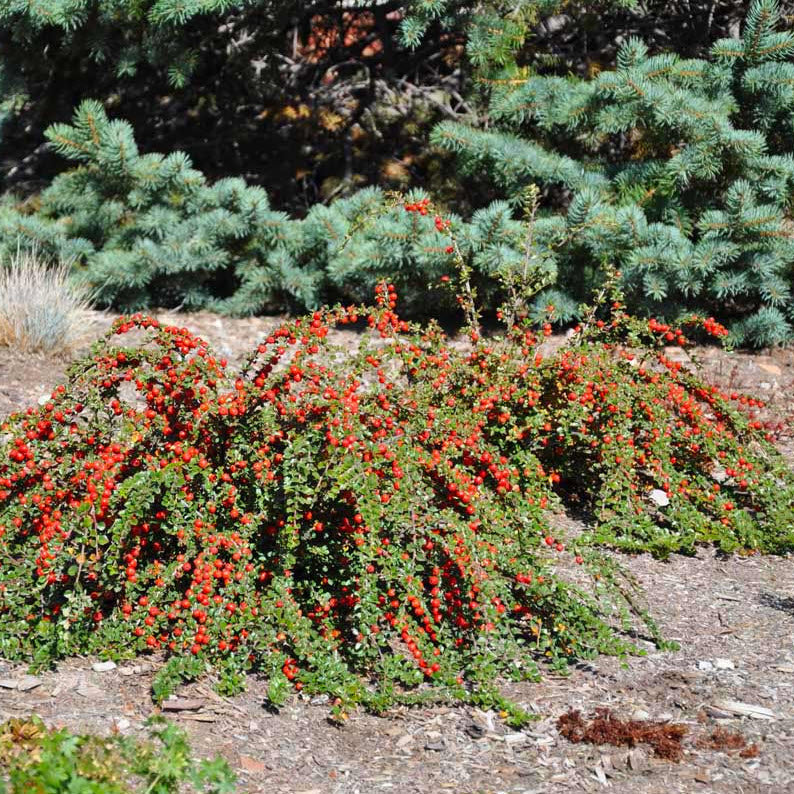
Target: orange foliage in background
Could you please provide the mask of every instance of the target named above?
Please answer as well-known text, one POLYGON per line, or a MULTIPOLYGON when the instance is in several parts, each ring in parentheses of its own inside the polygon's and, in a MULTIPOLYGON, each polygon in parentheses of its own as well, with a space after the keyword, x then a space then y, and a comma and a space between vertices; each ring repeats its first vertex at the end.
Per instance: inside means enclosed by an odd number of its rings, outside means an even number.
MULTIPOLYGON (((325 58, 330 50, 335 47, 349 48, 371 36, 375 27, 375 15, 369 10, 352 10, 343 12, 341 18, 328 15, 315 15, 311 20, 311 30, 306 41, 298 46, 296 53, 305 60, 311 63, 316 63, 325 58)), ((365 58, 373 57, 382 51, 383 44, 379 37, 374 36, 361 51, 361 56, 365 58)), ((401 19, 401 11, 394 11, 387 14, 387 19, 396 20, 401 19)))

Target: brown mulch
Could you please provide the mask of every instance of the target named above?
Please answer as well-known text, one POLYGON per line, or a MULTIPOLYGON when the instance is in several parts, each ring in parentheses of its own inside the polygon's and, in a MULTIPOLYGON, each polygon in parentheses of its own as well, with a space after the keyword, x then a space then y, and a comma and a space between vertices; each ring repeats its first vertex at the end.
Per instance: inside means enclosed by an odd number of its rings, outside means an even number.
MULTIPOLYGON (((772 557, 728 557, 706 547, 693 557, 675 556, 663 563, 644 555, 620 558, 646 591, 648 604, 666 638, 680 642, 679 651, 660 652, 642 638, 636 640, 646 655, 625 658, 603 657, 576 665, 567 677, 550 673, 539 683, 504 683, 503 690, 539 718, 521 732, 505 726, 498 714, 469 707, 394 708, 385 718, 356 712, 341 729, 328 721, 328 703, 296 695, 276 714, 263 708, 262 682, 251 676, 246 693, 225 699, 212 692, 212 677, 180 688, 179 697, 193 702, 191 709, 167 711, 168 717, 186 728, 199 755, 223 754, 239 775, 240 792, 279 794, 368 794, 394 791, 403 794, 527 794, 610 791, 643 794, 686 792, 773 794, 794 791, 794 559, 772 557), (616 722, 686 727, 679 763, 658 757, 651 746, 636 741, 634 747, 569 742, 557 729, 559 717, 575 710, 590 716, 600 710, 616 722), (725 707, 726 702, 756 705, 755 717, 741 716, 725 707)), ((102 673, 91 669, 96 659, 72 658, 12 689, 28 671, 22 666, 0 661, 0 721, 36 712, 50 724, 103 733, 114 731, 136 735, 154 711, 149 687, 160 658, 142 657, 102 673)), ((768 419, 778 421, 794 413, 794 350, 777 350, 754 354, 699 350, 707 376, 724 388, 753 393, 769 401, 768 419)), ((36 402, 62 380, 70 357, 22 356, 0 348, 0 417, 36 402)), ((234 320, 203 314, 159 316, 163 320, 186 326, 209 339, 219 354, 236 363, 280 318, 234 320)), ((86 335, 97 335, 111 320, 96 313, 86 335)), ((353 332, 338 332, 341 344, 354 344, 353 332)), ((783 436, 780 446, 791 452, 790 440, 783 436)))

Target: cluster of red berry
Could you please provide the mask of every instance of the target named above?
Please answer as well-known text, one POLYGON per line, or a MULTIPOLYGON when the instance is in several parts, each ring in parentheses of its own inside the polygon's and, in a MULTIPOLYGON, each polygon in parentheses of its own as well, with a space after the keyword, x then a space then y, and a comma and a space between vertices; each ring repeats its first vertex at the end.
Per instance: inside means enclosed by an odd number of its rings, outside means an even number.
MULTIPOLYGON (((411 213, 417 213, 422 216, 426 216, 430 211, 430 199, 426 197, 416 202, 408 203, 404 203, 404 211, 411 213)), ((445 219, 438 215, 434 215, 434 224, 437 231, 443 234, 448 234, 453 223, 448 219, 445 219)), ((451 244, 445 247, 445 253, 450 254, 455 253, 455 246, 451 244)), ((444 280, 448 281, 449 277, 444 277, 444 280)))

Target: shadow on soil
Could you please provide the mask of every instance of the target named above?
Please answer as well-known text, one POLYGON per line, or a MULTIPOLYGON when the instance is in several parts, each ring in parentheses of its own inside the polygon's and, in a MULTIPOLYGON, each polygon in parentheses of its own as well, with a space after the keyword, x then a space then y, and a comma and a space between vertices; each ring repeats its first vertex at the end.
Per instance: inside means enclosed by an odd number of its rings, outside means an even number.
POLYGON ((783 596, 773 593, 766 592, 761 594, 760 601, 763 605, 768 606, 794 616, 794 597, 790 596, 783 596))

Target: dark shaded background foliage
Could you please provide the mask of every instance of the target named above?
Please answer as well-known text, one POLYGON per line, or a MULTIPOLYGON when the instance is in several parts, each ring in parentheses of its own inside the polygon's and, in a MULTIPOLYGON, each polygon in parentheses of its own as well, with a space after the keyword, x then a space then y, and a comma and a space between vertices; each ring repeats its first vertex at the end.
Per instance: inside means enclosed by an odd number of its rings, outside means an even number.
MULTIPOLYGON (((516 59, 546 73, 581 75, 613 65, 618 44, 633 34, 644 38, 651 50, 672 49, 687 57, 701 57, 715 39, 736 34, 748 4, 741 2, 639 2, 616 0, 587 3, 534 0, 520 2, 377 2, 343 3, 332 0, 310 3, 282 0, 202 4, 153 2, 108 4, 99 0, 77 3, 52 2, 31 8, 5 0, 0 3, 0 46, 4 92, 19 96, 3 128, 0 186, 31 194, 63 169, 63 162, 43 142, 43 132, 51 123, 68 121, 82 98, 100 99, 114 116, 130 120, 145 151, 185 151, 210 180, 233 174, 266 188, 276 207, 301 214, 316 202, 347 193, 364 184, 411 185, 440 190, 461 200, 463 212, 472 188, 482 187, 482 205, 491 198, 484 186, 446 179, 444 164, 425 150, 429 128, 442 118, 482 116, 482 82, 473 78, 473 60, 482 63, 483 47, 465 50, 473 22, 523 11, 529 34, 516 59), (405 16, 421 15, 422 8, 429 8, 427 25, 415 46, 406 46, 401 35, 405 16), (57 24, 39 24, 46 13, 57 24)), ((794 3, 782 3, 783 13, 794 13, 794 3)))

